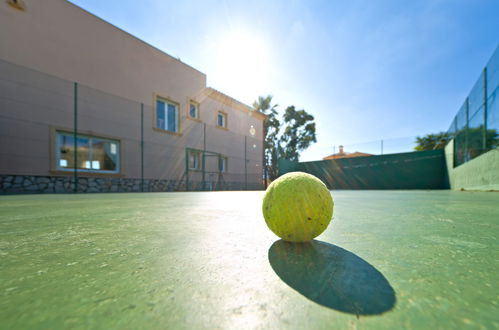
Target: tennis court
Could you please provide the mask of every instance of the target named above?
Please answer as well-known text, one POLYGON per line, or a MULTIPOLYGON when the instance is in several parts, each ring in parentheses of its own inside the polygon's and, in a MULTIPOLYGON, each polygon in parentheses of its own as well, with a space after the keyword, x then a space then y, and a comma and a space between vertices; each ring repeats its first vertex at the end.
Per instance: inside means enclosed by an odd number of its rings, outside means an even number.
POLYGON ((324 234, 311 244, 291 244, 280 241, 267 229, 260 210, 263 192, 209 192, 2 196, 0 200, 0 275, 0 325, 4 329, 59 328, 224 329, 297 329, 478 328, 499 328, 497 285, 499 194, 483 192, 434 191, 332 191, 335 204, 334 220, 324 234))

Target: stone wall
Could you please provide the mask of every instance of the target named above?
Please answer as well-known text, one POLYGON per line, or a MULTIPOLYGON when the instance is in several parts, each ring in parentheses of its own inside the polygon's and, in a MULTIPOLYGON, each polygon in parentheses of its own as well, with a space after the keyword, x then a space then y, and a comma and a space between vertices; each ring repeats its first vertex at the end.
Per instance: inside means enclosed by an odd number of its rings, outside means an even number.
MULTIPOLYGON (((170 180, 144 179, 144 185, 142 189, 141 179, 117 178, 103 178, 81 177, 77 179, 78 181, 78 192, 83 193, 131 192, 153 192, 186 191, 185 183, 178 180, 170 180)), ((11 175, 0 175, 0 194, 26 194, 49 193, 73 193, 75 188, 74 183, 74 178, 70 176, 33 176, 11 175)), ((244 182, 224 182, 221 186, 212 185, 213 190, 244 190, 244 182)), ((189 182, 189 191, 195 191, 202 190, 202 182, 189 182)), ((256 190, 260 190, 264 188, 260 186, 248 183, 247 189, 256 190)))

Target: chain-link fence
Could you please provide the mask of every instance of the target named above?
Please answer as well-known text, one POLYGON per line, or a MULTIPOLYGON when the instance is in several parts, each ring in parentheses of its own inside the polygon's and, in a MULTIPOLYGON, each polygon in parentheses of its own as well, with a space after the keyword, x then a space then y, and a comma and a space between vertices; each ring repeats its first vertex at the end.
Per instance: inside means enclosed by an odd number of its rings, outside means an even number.
POLYGON ((327 157, 332 158, 336 157, 341 158, 355 156, 381 155, 388 154, 408 152, 415 151, 417 136, 406 136, 408 137, 388 138, 375 140, 356 143, 337 144, 332 146, 319 149, 323 158, 327 157))
POLYGON ((460 165, 488 151, 499 147, 499 134, 498 136, 499 125, 499 47, 498 47, 485 67, 471 91, 453 120, 448 132, 454 139, 454 166, 460 165))
POLYGON ((202 93, 190 96, 198 102, 200 115, 196 119, 189 115, 189 100, 172 100, 166 120, 175 120, 165 129, 157 123, 161 117, 152 91, 150 105, 111 94, 79 83, 69 81, 4 61, 0 62, 0 192, 74 192, 209 190, 263 189, 262 172, 263 159, 261 121, 256 116, 215 101, 202 93), (228 115, 226 127, 218 127, 216 118, 219 111, 225 111, 228 115))

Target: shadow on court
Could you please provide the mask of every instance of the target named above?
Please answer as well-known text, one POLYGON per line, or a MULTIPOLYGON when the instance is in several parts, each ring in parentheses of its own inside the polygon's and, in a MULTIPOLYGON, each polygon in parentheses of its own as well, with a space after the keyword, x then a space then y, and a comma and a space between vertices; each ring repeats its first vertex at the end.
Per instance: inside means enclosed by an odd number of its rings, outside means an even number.
POLYGON ((368 315, 381 314, 392 309, 396 301, 395 291, 384 276, 377 269, 355 254, 337 246, 327 243, 315 240, 309 243, 290 243, 278 239, 270 248, 268 254, 270 264, 276 273, 284 282, 307 298, 321 305, 343 312, 359 315, 368 315))

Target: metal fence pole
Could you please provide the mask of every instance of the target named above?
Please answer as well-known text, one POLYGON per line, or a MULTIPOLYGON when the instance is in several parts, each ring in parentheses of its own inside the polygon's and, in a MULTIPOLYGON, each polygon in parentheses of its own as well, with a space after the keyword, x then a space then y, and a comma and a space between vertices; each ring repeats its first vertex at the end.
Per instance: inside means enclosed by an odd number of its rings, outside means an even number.
POLYGON ((463 163, 468 161, 468 150, 469 130, 469 97, 467 97, 466 100, 466 116, 465 135, 465 141, 464 152, 463 163))
POLYGON ((144 192, 144 127, 143 123, 144 115, 144 105, 145 104, 141 103, 141 142, 140 146, 141 150, 141 191, 144 192))
POLYGON ((77 108, 78 101, 77 103, 78 97, 78 83, 74 81, 74 130, 73 134, 74 140, 74 193, 77 193, 78 189, 78 176, 77 169, 78 157, 77 140, 78 120, 77 122, 78 116, 78 106, 77 108))
POLYGON ((244 139, 244 145, 245 143, 244 150, 244 160, 245 178, 245 182, 244 189, 247 190, 247 161, 248 163, 247 156, 247 137, 245 134, 244 139))
POLYGON ((264 184, 264 188, 267 189, 268 185, 267 177, 268 177, 267 163, 265 145, 266 147, 266 131, 265 122, 263 123, 262 136, 262 159, 263 167, 262 165, 263 172, 264 184))
POLYGON ((483 71, 484 77, 484 116, 483 135, 483 139, 482 144, 483 152, 485 152, 487 148, 487 140, 486 142, 487 136, 487 87, 487 68, 485 67, 483 71))
POLYGON ((206 182, 205 173, 206 169, 205 162, 206 144, 206 123, 204 123, 203 126, 203 145, 202 164, 202 189, 203 191, 206 190, 206 182))
POLYGON ((186 191, 189 191, 189 156, 189 150, 187 147, 185 150, 185 173, 186 187, 186 191))

